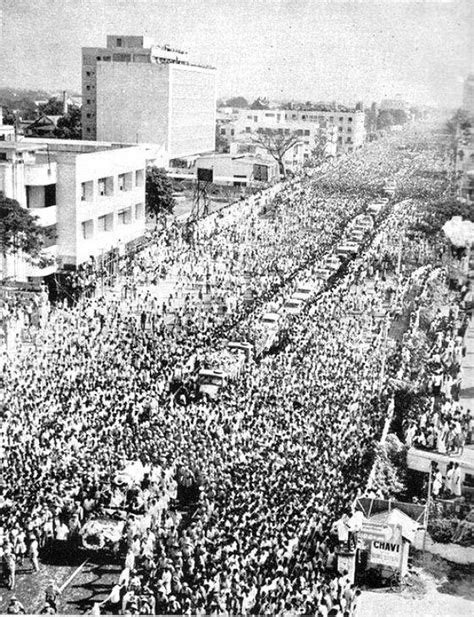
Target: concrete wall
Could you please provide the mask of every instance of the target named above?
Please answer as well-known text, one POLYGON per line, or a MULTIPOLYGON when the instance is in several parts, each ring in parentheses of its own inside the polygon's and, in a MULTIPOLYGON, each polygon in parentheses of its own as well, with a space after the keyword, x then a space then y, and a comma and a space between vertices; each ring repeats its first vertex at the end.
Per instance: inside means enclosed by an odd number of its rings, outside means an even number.
POLYGON ((4 163, 0 163, 0 190, 9 198, 17 200, 22 208, 26 208, 26 194, 24 178, 24 165, 21 163, 14 164, 10 161, 4 163))
POLYGON ((97 140, 102 141, 114 141, 128 143, 152 143, 162 145, 168 145, 169 123, 168 119, 169 109, 169 65, 142 63, 99 62, 97 66, 97 140))
POLYGON ((57 215, 58 255, 65 263, 75 264, 75 256, 77 248, 76 223, 76 205, 79 201, 80 197, 76 188, 76 177, 75 156, 62 157, 57 167, 57 174, 56 201, 58 206, 57 215))
POLYGON ((176 64, 170 64, 170 113, 169 136, 169 148, 170 158, 174 158, 206 152, 211 152, 215 150, 216 108, 216 70, 176 64))
POLYGON ((248 182, 253 181, 254 164, 266 165, 268 169, 268 180, 273 181, 278 175, 278 167, 276 162, 272 161, 247 158, 236 159, 231 156, 205 157, 199 158, 196 162, 196 167, 208 169, 212 168, 214 173, 214 182, 232 183, 235 182, 248 182))
POLYGON ((136 204, 145 204, 145 186, 136 186, 136 170, 142 170, 145 174, 145 153, 141 148, 132 147, 81 154, 71 153, 58 153, 58 182, 57 193, 58 215, 58 235, 59 239, 58 254, 64 263, 77 265, 89 259, 91 255, 98 257, 104 252, 142 236, 145 231, 145 215, 137 219, 135 215, 136 204), (133 172, 133 183, 129 190, 119 191, 118 175, 133 172), (108 182, 113 188, 113 194, 103 196, 99 194, 98 181, 102 178, 109 178, 108 182), (112 215, 112 225, 109 231, 99 231, 99 218, 107 215, 112 215), (81 186, 82 182, 92 182, 92 193, 86 201, 81 200, 81 186), (131 223, 125 225, 120 223, 119 212, 131 207, 131 223), (84 239, 82 222, 92 221, 91 225, 93 230, 92 237, 84 239))
POLYGON ((185 65, 123 62, 99 62, 96 67, 97 93, 97 103, 96 116, 98 141, 157 144, 166 148, 170 158, 182 157, 215 150, 215 70, 185 65))

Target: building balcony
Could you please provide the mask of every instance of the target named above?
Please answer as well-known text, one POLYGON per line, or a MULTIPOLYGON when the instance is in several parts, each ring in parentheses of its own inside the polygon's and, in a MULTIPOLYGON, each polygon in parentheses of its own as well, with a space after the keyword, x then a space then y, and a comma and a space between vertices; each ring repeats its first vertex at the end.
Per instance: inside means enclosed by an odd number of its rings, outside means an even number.
POLYGON ((25 185, 34 186, 43 186, 57 183, 57 167, 55 161, 50 163, 31 164, 25 165, 25 185))
POLYGON ((29 213, 33 216, 39 217, 38 224, 44 227, 55 225, 57 222, 57 206, 55 205, 41 208, 29 208, 29 213))

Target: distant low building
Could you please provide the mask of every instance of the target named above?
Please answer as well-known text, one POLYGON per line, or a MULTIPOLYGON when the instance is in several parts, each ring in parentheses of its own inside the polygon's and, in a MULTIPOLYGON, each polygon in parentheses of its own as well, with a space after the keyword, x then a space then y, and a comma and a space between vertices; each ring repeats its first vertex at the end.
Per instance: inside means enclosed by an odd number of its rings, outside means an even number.
POLYGON ((213 184, 233 186, 247 186, 272 183, 276 181, 279 175, 277 162, 273 159, 257 154, 244 153, 240 154, 217 154, 201 156, 196 161, 196 177, 198 169, 213 169, 213 184))
POLYGON ((23 133, 25 137, 54 138, 58 120, 63 116, 59 115, 48 115, 41 113, 37 119, 23 126, 23 133))
POLYGON ((409 112, 409 103, 401 98, 402 97, 398 97, 394 99, 384 99, 381 101, 380 108, 381 111, 403 111, 407 113, 409 112))

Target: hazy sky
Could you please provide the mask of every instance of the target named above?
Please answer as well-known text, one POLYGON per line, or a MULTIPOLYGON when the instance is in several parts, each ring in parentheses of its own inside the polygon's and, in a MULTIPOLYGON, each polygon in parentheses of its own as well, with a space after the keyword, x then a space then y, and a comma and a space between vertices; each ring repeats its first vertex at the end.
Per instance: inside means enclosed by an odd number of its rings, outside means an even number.
POLYGON ((349 103, 364 99, 365 103, 400 94, 412 101, 455 106, 461 102, 462 79, 473 67, 473 50, 474 0, 100 0, 0 0, 2 24, 0 32, 0 86, 39 87, 51 90, 66 89, 80 91, 80 46, 105 45, 106 34, 143 34, 154 37, 157 41, 186 49, 202 60, 218 67, 218 96, 243 95, 251 98, 260 95, 276 98, 292 98, 308 100, 336 100, 349 103))

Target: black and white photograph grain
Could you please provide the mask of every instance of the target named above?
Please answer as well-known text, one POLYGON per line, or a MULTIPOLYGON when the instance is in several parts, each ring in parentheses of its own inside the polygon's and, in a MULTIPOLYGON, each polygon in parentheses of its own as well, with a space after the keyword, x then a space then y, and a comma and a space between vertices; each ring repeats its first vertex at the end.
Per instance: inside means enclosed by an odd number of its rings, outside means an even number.
POLYGON ((473 617, 474 601, 474 0, 0 0, 0 615, 90 615, 226 617, 473 617))

